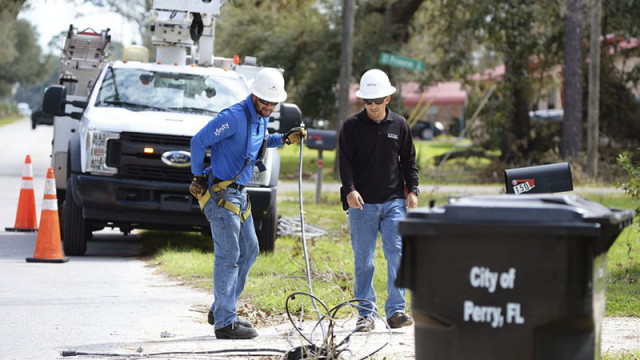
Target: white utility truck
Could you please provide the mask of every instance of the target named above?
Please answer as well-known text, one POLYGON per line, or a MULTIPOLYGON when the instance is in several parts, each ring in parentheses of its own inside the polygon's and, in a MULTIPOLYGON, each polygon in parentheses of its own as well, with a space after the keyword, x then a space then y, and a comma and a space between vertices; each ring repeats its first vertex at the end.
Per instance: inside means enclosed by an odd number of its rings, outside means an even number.
MULTIPOLYGON (((153 0, 153 43, 156 47, 156 61, 148 63, 146 49, 139 47, 125 48, 122 61, 107 62, 106 50, 109 40, 108 29, 100 34, 86 31, 79 32, 71 26, 60 66, 61 84, 49 87, 44 95, 43 110, 55 116, 53 147, 53 161, 60 212, 63 248, 66 255, 83 255, 92 232, 108 227, 119 228, 125 235, 134 229, 152 229, 209 232, 209 226, 196 201, 187 191, 192 178, 190 167, 190 138, 221 110, 248 97, 251 77, 260 67, 254 64, 241 64, 235 59, 213 57, 214 22, 220 13, 221 0, 153 0)), ((256 172, 247 189, 252 203, 252 210, 261 251, 273 250, 277 228, 276 194, 281 160, 276 149, 270 148, 264 160, 267 171, 256 172)), ((302 115, 297 105, 282 103, 275 111, 270 122, 270 131, 286 131, 302 122, 302 115)))

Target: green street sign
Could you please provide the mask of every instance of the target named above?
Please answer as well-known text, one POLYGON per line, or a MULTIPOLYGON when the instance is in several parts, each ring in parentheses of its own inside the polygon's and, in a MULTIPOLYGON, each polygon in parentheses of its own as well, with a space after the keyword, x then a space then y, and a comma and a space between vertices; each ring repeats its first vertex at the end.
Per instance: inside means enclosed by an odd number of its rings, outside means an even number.
POLYGON ((426 68, 426 63, 422 61, 404 57, 382 52, 379 58, 379 63, 401 68, 422 72, 424 72, 426 68))

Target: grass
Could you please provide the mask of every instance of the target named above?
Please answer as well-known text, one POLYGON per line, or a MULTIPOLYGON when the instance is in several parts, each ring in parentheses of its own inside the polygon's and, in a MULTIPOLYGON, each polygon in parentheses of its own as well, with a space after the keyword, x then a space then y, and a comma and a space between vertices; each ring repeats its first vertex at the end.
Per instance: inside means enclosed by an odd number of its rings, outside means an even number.
POLYGON ((6 117, 0 117, 0 126, 7 125, 15 122, 22 119, 24 116, 17 114, 18 115, 14 115, 6 117))
MULTIPOLYGON (((479 171, 489 164, 489 160, 482 158, 472 157, 465 161, 458 159, 451 160, 444 164, 436 176, 436 166, 433 159, 437 156, 443 155, 452 150, 460 150, 470 147, 470 140, 456 141, 447 139, 435 141, 414 140, 416 150, 416 159, 422 184, 449 181, 455 178, 467 178, 471 180, 475 176, 460 176, 461 172, 470 173, 474 171, 479 171)), ((297 179, 299 164, 300 150, 299 146, 284 146, 278 150, 281 157, 281 179, 297 179)), ((303 153, 303 178, 315 181, 315 174, 318 168, 319 151, 305 147, 303 153)), ((322 150, 323 168, 323 182, 339 182, 334 171, 336 154, 336 150, 322 150)))
MULTIPOLYGON (((303 196, 305 212, 305 222, 329 231, 327 235, 317 238, 307 238, 306 242, 310 263, 313 293, 329 308, 354 298, 353 291, 353 261, 345 212, 341 211, 338 194, 323 194, 320 205, 314 203, 315 196, 314 192, 305 192, 303 196)), ((298 236, 278 237, 273 253, 260 254, 252 268, 243 295, 245 299, 250 298, 250 309, 244 309, 255 314, 282 314, 286 297, 295 292, 309 292, 302 243, 298 236)), ((210 237, 193 233, 187 234, 146 231, 142 235, 145 245, 145 253, 152 256, 153 262, 161 266, 161 270, 172 276, 177 276, 194 286, 208 289, 212 288, 213 251, 210 237)), ((386 291, 386 264, 380 248, 374 261, 377 269, 374 279, 374 285, 379 295, 378 307, 383 310, 386 291)), ((278 203, 279 213, 283 216, 298 218, 300 213, 297 197, 292 195, 278 203)))
POLYGON ((636 360, 640 359, 640 351, 624 351, 620 353, 616 353, 608 354, 610 353, 603 354, 602 359, 605 360, 636 360))
MULTIPOLYGON (((345 212, 341 211, 337 193, 323 193, 320 204, 315 204, 314 192, 303 192, 305 223, 325 229, 329 235, 306 239, 312 274, 314 293, 330 307, 353 298, 353 261, 345 212)), ((261 254, 252 268, 244 295, 251 298, 251 304, 260 310, 275 313, 282 311, 286 296, 293 292, 308 290, 302 244, 298 236, 284 236, 277 239, 274 253, 261 254)), ((161 264, 162 270, 172 276, 177 276, 196 286, 208 289, 212 288, 213 250, 210 237, 192 233, 143 232, 146 253, 153 257, 153 261, 161 264)), ((607 295, 606 316, 640 316, 640 288, 636 285, 640 276, 640 232, 636 225, 626 228, 610 248, 607 258, 607 295)), ((379 296, 377 305, 382 310, 386 291, 386 264, 378 241, 375 261, 376 269, 374 286, 379 296)), ((635 203, 621 194, 588 195, 591 200, 600 202, 609 207, 635 208, 635 203)), ((289 194, 277 203, 280 215, 299 219, 299 205, 296 194, 289 194)))
MULTIPOLYGON (((629 316, 640 317, 640 288, 637 283, 640 279, 640 228, 637 222, 623 230, 607 253, 607 293, 606 316, 629 316)), ((586 198, 604 205, 610 208, 633 209, 637 208, 637 203, 628 196, 620 194, 585 194, 586 198)))
POLYGON ((637 283, 640 278, 640 240, 639 242, 640 228, 636 225, 625 228, 607 254, 607 295, 606 316, 629 316, 640 317, 640 287, 637 283))

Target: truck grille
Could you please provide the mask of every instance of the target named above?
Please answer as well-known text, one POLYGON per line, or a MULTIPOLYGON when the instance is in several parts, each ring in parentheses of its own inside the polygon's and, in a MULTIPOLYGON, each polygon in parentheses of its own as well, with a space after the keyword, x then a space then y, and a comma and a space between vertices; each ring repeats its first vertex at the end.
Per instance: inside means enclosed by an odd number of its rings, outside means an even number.
POLYGON ((190 143, 191 137, 185 136, 164 135, 137 133, 122 133, 120 139, 109 141, 107 160, 107 165, 118 169, 117 177, 141 180, 164 181, 190 183, 192 176, 190 167, 173 167, 162 162, 161 156, 165 151, 178 150, 190 151, 190 143), (153 154, 146 154, 143 148, 154 148, 153 154))

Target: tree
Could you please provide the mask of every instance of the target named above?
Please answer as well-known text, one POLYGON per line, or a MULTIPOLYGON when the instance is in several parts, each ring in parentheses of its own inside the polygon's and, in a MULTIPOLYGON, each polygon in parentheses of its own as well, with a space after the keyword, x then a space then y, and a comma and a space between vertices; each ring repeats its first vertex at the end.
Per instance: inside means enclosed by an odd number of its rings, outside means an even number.
POLYGON ((435 2, 424 8, 426 20, 431 29, 433 48, 440 53, 439 60, 434 66, 440 73, 442 78, 458 78, 463 80, 477 70, 474 65, 483 55, 498 58, 505 67, 504 79, 497 92, 502 97, 497 101, 491 101, 492 105, 485 110, 494 112, 495 116, 483 118, 495 143, 501 149, 501 160, 506 163, 520 163, 526 160, 531 150, 530 121, 528 114, 533 96, 532 83, 537 76, 541 77, 553 59, 554 50, 547 41, 557 33, 555 25, 547 19, 558 17, 559 5, 553 0, 530 1, 520 0, 475 1, 469 0, 444 0, 435 2))
POLYGON ((236 7, 230 6, 224 7, 216 29, 216 55, 229 57, 235 54, 254 56, 265 66, 279 66, 285 69, 285 78, 289 95, 287 101, 297 103, 303 111, 304 115, 319 118, 329 118, 335 114, 335 105, 336 97, 333 91, 338 80, 340 49, 340 29, 335 26, 337 22, 333 12, 323 12, 315 6, 313 1, 302 1, 276 5, 280 7, 274 12, 271 8, 275 5, 270 2, 263 2, 259 5, 247 4, 240 4, 236 7), (283 12, 292 15, 283 17, 283 12))
POLYGON ((24 6, 26 0, 0 0, 0 14, 7 15, 14 20, 19 12, 24 6))
MULTIPOLYGON (((235 54, 256 56, 261 64, 285 67, 285 78, 290 96, 288 101, 296 102, 306 115, 316 118, 336 119, 336 98, 335 87, 339 78, 339 61, 341 38, 341 1, 331 0, 299 0, 295 1, 273 0, 237 0, 226 2, 216 26, 215 55, 229 57, 235 54)), ((352 81, 371 67, 381 67, 377 62, 379 52, 397 50, 410 38, 412 22, 417 11, 424 0, 361 0, 356 13, 352 81)), ((148 13, 152 5, 152 0, 136 0, 125 2, 114 0, 83 0, 123 15, 126 19, 138 23, 141 29, 148 28, 148 13)), ((144 31, 145 44, 153 52, 149 44, 150 34, 144 31)))
POLYGON ((16 83, 20 83, 24 85, 33 84, 43 79, 47 74, 45 63, 46 59, 42 55, 42 51, 38 45, 33 27, 27 22, 23 20, 15 20, 13 16, 7 12, 0 13, 0 28, 3 35, 0 40, 0 96, 6 96, 10 95, 16 83))
POLYGON ((134 23, 138 25, 139 32, 143 41, 143 45, 152 50, 150 26, 151 24, 151 18, 149 15, 153 5, 153 0, 130 0, 126 1, 116 0, 84 0, 84 2, 92 4, 96 6, 105 8, 109 12, 117 13, 129 22, 134 23))

